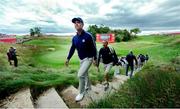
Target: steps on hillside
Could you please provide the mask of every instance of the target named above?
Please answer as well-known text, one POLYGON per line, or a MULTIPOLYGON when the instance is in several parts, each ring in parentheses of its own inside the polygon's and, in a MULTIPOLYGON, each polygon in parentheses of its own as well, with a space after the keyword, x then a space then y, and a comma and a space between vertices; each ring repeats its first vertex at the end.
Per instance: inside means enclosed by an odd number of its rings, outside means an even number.
MULTIPOLYGON (((114 77, 112 82, 109 83, 114 87, 112 88, 116 90, 120 88, 118 87, 130 78, 131 77, 129 77, 131 72, 129 70, 128 75, 129 76, 123 75, 117 75, 114 77)), ((134 69, 133 76, 139 71, 141 70, 139 68, 135 70, 134 69)))
POLYGON ((130 77, 123 75, 117 75, 113 78, 112 82, 110 82, 111 87, 112 86, 114 90, 118 90, 120 86, 121 85, 130 77))
POLYGON ((97 100, 98 98, 98 94, 97 94, 91 90, 88 90, 85 95, 82 101, 78 102, 80 105, 80 107, 86 107, 92 102, 97 100))
MULTIPOLYGON (((133 71, 133 76, 142 69, 143 68, 138 68, 133 71)), ((128 72, 128 78, 130 76, 131 72, 130 68, 128 72)), ((127 75, 123 75, 121 76, 125 76, 127 75)))
POLYGON ((87 91, 83 99, 84 100, 82 100, 78 102, 75 101, 75 97, 79 94, 79 92, 75 87, 71 86, 61 92, 61 95, 66 103, 70 108, 75 108, 79 107, 83 108, 89 105, 91 102, 96 101, 100 99, 104 96, 105 93, 103 85, 98 84, 95 86, 92 85, 92 87, 91 85, 92 89, 87 91))
POLYGON ((97 84, 94 86, 92 86, 92 91, 96 93, 97 94, 99 95, 95 98, 97 98, 95 101, 102 99, 105 97, 110 95, 114 90, 112 85, 111 84, 110 82, 109 84, 109 88, 105 90, 105 86, 101 84, 97 84))
MULTIPOLYGON (((35 108, 63 108, 68 109, 68 107, 71 108, 84 108, 90 104, 91 102, 100 100, 106 96, 108 96, 114 92, 119 89, 120 85, 122 85, 125 81, 129 79, 129 76, 121 75, 117 75, 113 78, 112 82, 109 83, 109 87, 105 92, 105 86, 101 84, 92 85, 91 87, 92 89, 86 92, 86 93, 83 100, 78 102, 75 101, 75 97, 79 94, 79 91, 73 86, 71 86, 67 88, 62 91, 59 91, 59 95, 54 88, 51 88, 46 91, 36 100, 35 104, 35 108), (60 97, 61 95, 62 97, 62 98, 60 97)), ((24 89, 10 96, 10 100, 6 101, 6 103, 3 103, 3 107, 6 108, 34 108, 33 104, 31 99, 32 99, 29 87, 28 89, 24 89)), ((133 75, 137 73, 140 70, 138 69, 134 71, 133 75)), ((129 71, 128 73, 130 73, 129 71)))
POLYGON ((73 108, 77 108, 81 106, 75 101, 75 98, 79 92, 75 87, 71 85, 72 86, 70 86, 62 91, 61 92, 60 94, 67 105, 68 107, 73 108))
POLYGON ((122 75, 117 75, 112 79, 115 80, 123 82, 122 83, 130 78, 128 77, 130 76, 122 75))
POLYGON ((108 83, 110 84, 108 85, 112 86, 112 89, 116 91, 116 89, 117 91, 122 83, 118 81, 113 81, 108 83))
POLYGON ((27 89, 23 89, 14 94, 9 97, 11 99, 8 101, 4 101, 7 103, 2 107, 7 108, 34 108, 32 101, 31 92, 30 94, 30 90, 28 87, 27 89))
POLYGON ((41 95, 40 96, 35 103, 36 104, 35 107, 38 108, 59 108, 68 109, 67 105, 66 105, 62 99, 58 94, 54 88, 51 88, 46 91, 41 95))
POLYGON ((65 102, 66 102, 67 106, 71 108, 79 108, 79 107, 83 108, 89 105, 91 102, 96 101, 103 98, 104 97, 111 94, 115 91, 118 90, 120 85, 124 83, 124 81, 125 81, 130 77, 128 76, 122 75, 118 75, 113 79, 112 83, 111 81, 109 87, 105 92, 104 87, 104 85, 100 84, 96 84, 94 87, 92 84, 92 90, 87 91, 82 101, 77 102, 76 103, 75 98, 79 93, 79 91, 73 86, 71 86, 67 88, 60 92, 60 94, 65 102))
POLYGON ((92 85, 91 87, 94 92, 100 96, 98 97, 103 97, 104 93, 105 93, 104 88, 104 86, 100 84, 96 84, 95 86, 92 85))

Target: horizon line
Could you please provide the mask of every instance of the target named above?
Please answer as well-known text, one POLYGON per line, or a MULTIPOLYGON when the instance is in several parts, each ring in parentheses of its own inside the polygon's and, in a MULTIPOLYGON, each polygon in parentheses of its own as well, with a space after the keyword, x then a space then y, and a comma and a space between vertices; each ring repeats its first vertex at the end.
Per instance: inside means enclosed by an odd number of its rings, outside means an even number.
MULTIPOLYGON (((158 34, 169 33, 176 32, 180 32, 180 28, 179 30, 177 29, 173 30, 142 30, 140 34, 139 32, 138 35, 154 34, 158 34)), ((48 35, 62 35, 60 36, 69 35, 74 35, 77 33, 75 32, 68 32, 70 33, 64 32, 66 33, 58 32, 49 32, 45 33, 45 32, 41 34, 48 35)), ((20 33, 6 33, 0 32, 0 34, 13 35, 28 35, 31 33, 22 33, 24 32, 20 33)))

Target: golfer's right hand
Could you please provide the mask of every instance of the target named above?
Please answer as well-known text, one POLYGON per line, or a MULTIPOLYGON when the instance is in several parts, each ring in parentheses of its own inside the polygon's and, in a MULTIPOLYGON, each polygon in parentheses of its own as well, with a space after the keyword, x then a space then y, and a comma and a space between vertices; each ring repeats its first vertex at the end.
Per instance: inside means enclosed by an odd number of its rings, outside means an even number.
POLYGON ((68 58, 65 62, 65 66, 68 67, 69 63, 69 62, 68 58))

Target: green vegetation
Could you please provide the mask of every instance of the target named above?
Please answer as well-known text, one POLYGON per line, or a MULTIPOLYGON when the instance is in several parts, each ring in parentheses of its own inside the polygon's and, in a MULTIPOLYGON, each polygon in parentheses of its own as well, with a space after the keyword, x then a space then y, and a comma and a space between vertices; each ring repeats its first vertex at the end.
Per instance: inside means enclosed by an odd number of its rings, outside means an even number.
POLYGON ((98 27, 97 25, 91 25, 89 26, 87 31, 91 33, 94 38, 96 39, 96 34, 103 34, 101 33, 105 34, 103 33, 109 33, 111 31, 109 27, 102 25, 98 27))
POLYGON ((117 92, 97 102, 92 103, 89 107, 92 108, 110 108, 114 107, 119 108, 125 108, 132 107, 130 108, 154 107, 179 107, 180 105, 180 95, 179 97, 180 91, 180 74, 175 71, 173 67, 167 66, 165 65, 157 66, 150 64, 148 64, 142 71, 137 74, 131 79, 126 82, 121 87, 117 92))
MULTIPOLYGON (((46 88, 54 86, 55 87, 59 87, 64 88, 70 84, 76 86, 74 87, 78 87, 77 70, 79 67, 79 60, 77 54, 71 59, 71 64, 68 68, 64 66, 64 62, 67 56, 69 48, 71 45, 71 38, 45 37, 39 37, 24 44, 17 44, 13 45, 9 44, 0 44, 1 46, 0 50, 2 54, 0 54, 0 58, 2 59, 0 62, 0 94, 0 99, 4 98, 4 97, 9 95, 11 93, 15 92, 21 88, 27 87, 38 88, 46 88), (15 46, 17 50, 19 65, 17 68, 12 67, 14 66, 9 66, 7 59, 6 53, 8 49, 11 46, 15 46)), ((95 67, 91 67, 90 72, 92 72, 90 75, 93 84, 94 84, 99 81, 103 81, 103 72, 99 73, 97 73, 97 71, 95 67)))
POLYGON ((30 36, 35 36, 36 34, 39 38, 41 35, 41 28, 39 27, 33 27, 35 28, 31 28, 30 31, 30 36))
POLYGON ((95 40, 96 38, 96 34, 100 34, 113 33, 115 34, 115 41, 117 42, 124 41, 128 41, 133 39, 137 37, 136 34, 140 33, 141 32, 139 28, 134 28, 128 31, 127 29, 122 30, 120 29, 110 29, 109 27, 102 25, 99 26, 95 25, 91 25, 89 26, 87 31, 91 33, 95 40))
POLYGON ((143 53, 148 53, 150 56, 150 62, 137 74, 131 79, 121 86, 121 88, 115 93, 103 99, 98 102, 94 102, 88 106, 91 108, 110 108, 114 107, 118 108, 127 107, 137 108, 148 107, 180 107, 180 72, 180 37, 178 36, 156 36, 152 37, 146 36, 148 37, 139 37, 136 39, 130 42, 126 45, 123 44, 119 47, 115 44, 117 48, 115 49, 122 47, 120 56, 126 54, 128 49, 125 48, 127 47, 131 47, 131 48, 136 54, 143 53))
MULTIPOLYGON (((144 67, 142 71, 126 83, 123 86, 116 94, 112 95, 112 97, 116 97, 116 99, 109 97, 97 103, 93 103, 90 107, 156 107, 176 107, 180 106, 179 103, 179 79, 180 81, 178 70, 179 72, 180 56, 179 52, 180 50, 180 36, 141 36, 143 37, 138 37, 128 42, 115 43, 110 45, 114 47, 118 56, 125 56, 132 49, 135 55, 137 55, 140 53, 149 54, 150 58, 149 64, 144 67), (107 100, 113 100, 111 102, 107 100), (119 101, 115 102, 114 100, 119 101)), ((10 45, 10 44, 0 44, 0 52, 1 50, 0 59, 1 59, 0 64, 0 96, 1 98, 24 87, 41 88, 54 86, 57 87, 65 87, 71 84, 77 87, 78 83, 77 76, 77 70, 79 67, 79 60, 76 52, 70 62, 70 67, 64 67, 64 62, 68 54, 69 49, 71 45, 71 38, 67 37, 38 37, 23 44, 10 45), (9 65, 7 61, 6 50, 11 46, 15 46, 17 50, 19 62, 19 67, 15 68, 9 65)), ((103 71, 101 67, 101 73, 98 73, 96 68, 93 66, 89 70, 90 78, 93 84, 103 81, 103 71)), ((98 49, 102 46, 100 43, 97 43, 98 49)), ((111 72, 111 76, 112 78, 114 68, 111 72)), ((124 73, 124 69, 121 69, 123 75, 124 73)))

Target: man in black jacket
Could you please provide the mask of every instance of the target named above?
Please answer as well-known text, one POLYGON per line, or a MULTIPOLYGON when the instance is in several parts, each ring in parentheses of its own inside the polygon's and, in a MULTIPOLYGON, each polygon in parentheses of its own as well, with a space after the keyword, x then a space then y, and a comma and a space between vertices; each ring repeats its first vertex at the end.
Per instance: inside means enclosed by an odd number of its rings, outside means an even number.
POLYGON ((126 76, 128 76, 128 72, 129 66, 131 68, 131 72, 130 77, 132 77, 134 69, 134 59, 137 66, 137 60, 132 51, 130 51, 130 52, 126 57, 126 59, 128 63, 126 69, 126 76))
POLYGON ((118 59, 115 51, 112 47, 108 47, 108 41, 103 41, 103 47, 100 49, 98 59, 98 63, 97 67, 98 65, 99 67, 100 59, 102 59, 102 63, 104 64, 105 75, 104 77, 106 82, 105 85, 106 85, 105 90, 108 88, 109 84, 108 81, 109 83, 109 77, 108 73, 109 73, 113 65, 116 65, 114 64, 118 63, 118 59))
POLYGON ((7 53, 9 63, 11 64, 9 65, 12 65, 11 60, 15 61, 14 62, 14 66, 17 67, 18 66, 18 62, 16 53, 16 49, 12 47, 10 47, 7 53))

